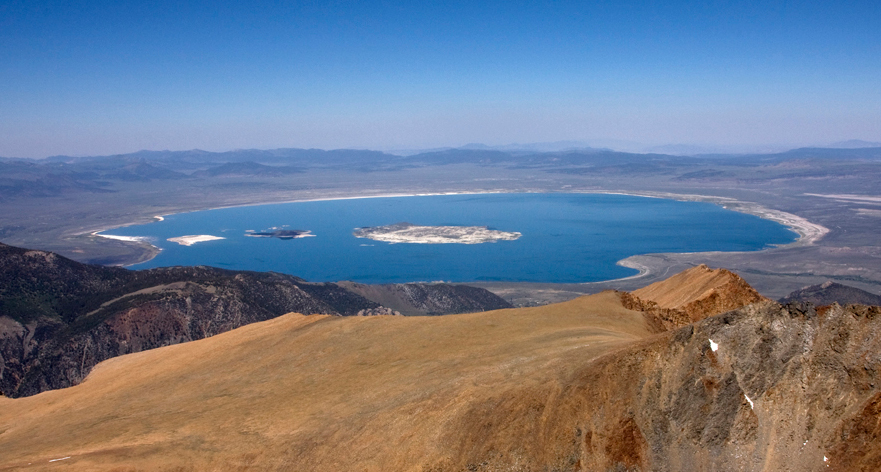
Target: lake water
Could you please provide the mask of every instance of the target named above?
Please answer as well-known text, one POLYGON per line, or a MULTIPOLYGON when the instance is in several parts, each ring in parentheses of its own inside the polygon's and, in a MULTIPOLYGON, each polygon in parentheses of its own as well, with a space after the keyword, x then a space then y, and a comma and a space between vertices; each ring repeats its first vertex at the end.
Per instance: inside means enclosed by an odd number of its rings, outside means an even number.
POLYGON ((136 269, 178 265, 205 265, 240 270, 273 271, 295 275, 311 281, 350 280, 367 283, 393 283, 415 281, 519 281, 568 283, 606 280, 634 275, 638 272, 615 264, 630 255, 665 252, 751 251, 794 241, 798 236, 783 225, 750 215, 729 211, 713 204, 631 196, 600 194, 478 194, 460 195, 370 198, 278 204, 219 209, 166 216, 164 221, 110 230, 105 234, 148 237, 149 241, 163 250, 155 259, 130 267, 136 269), (352 236, 354 228, 387 225, 400 222, 422 225, 485 226, 503 231, 523 233, 518 240, 470 245, 458 244, 391 244, 352 236), (311 231, 315 237, 288 240, 246 237, 247 230, 261 231, 274 228, 311 231), (212 235, 227 238, 184 246, 166 240, 185 235, 212 235))

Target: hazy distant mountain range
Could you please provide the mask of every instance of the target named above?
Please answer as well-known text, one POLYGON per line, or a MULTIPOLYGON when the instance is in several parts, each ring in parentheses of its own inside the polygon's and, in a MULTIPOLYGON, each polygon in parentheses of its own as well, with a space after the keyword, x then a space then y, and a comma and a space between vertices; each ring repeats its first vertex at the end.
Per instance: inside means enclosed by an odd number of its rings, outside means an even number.
MULTIPOLYGON (((772 145, 723 145, 680 143, 675 143, 660 145, 647 145, 633 141, 613 140, 571 141, 563 141, 497 145, 488 145, 480 143, 470 143, 463 146, 427 149, 389 150, 391 154, 406 155, 412 155, 429 152, 445 151, 457 149, 468 150, 491 150, 511 152, 543 152, 584 151, 597 150, 647 154, 645 153, 680 155, 735 154, 768 154, 785 152, 796 148, 782 144, 772 145)), ((827 145, 809 146, 801 146, 808 147, 850 149, 876 147, 881 147, 881 142, 873 142, 856 139, 832 143, 827 145)))
POLYGON ((865 169, 864 163, 881 161, 881 147, 859 147, 851 140, 849 148, 803 148, 768 154, 711 154, 690 156, 667 153, 626 153, 605 149, 581 148, 553 151, 542 150, 578 144, 574 142, 537 144, 515 149, 516 145, 497 148, 475 144, 455 149, 446 149, 403 156, 371 150, 329 150, 309 149, 239 150, 223 152, 190 151, 141 151, 124 155, 79 157, 55 156, 39 160, 0 157, 0 197, 49 196, 75 192, 109 193, 113 182, 168 181, 236 176, 256 176, 268 178, 317 170, 342 170, 368 173, 460 164, 467 164, 556 173, 585 174, 658 173, 686 180, 738 178, 743 171, 752 167, 778 165, 776 170, 747 177, 753 179, 825 175, 870 175, 879 171, 875 163, 865 169), (798 166, 787 166, 783 163, 794 160, 805 161, 798 166))
POLYGON ((848 140, 846 141, 841 141, 833 143, 828 146, 830 148, 838 148, 849 149, 862 148, 877 147, 881 147, 881 142, 871 142, 860 140, 848 140))
POLYGON ((0 156, 0 161, 57 162, 67 163, 113 157, 129 157, 149 159, 159 159, 186 154, 188 160, 198 160, 198 157, 216 159, 222 162, 246 162, 250 160, 262 163, 268 156, 283 157, 316 158, 323 157, 323 153, 348 153, 351 157, 355 152, 364 157, 371 155, 391 155, 404 157, 450 151, 498 151, 517 154, 572 152, 611 152, 645 154, 664 154, 678 156, 692 156, 712 154, 735 155, 750 155, 783 153, 799 149, 821 148, 836 149, 853 149, 881 147, 881 142, 855 139, 839 141, 825 145, 795 147, 783 145, 743 145, 739 146, 685 143, 674 143, 659 145, 648 145, 634 141, 603 139, 586 141, 572 140, 545 142, 523 143, 513 143, 501 145, 489 145, 481 143, 470 143, 460 146, 452 146, 432 148, 390 149, 383 151, 351 149, 324 150, 320 149, 283 148, 266 150, 252 149, 242 149, 218 152, 204 151, 196 149, 185 151, 157 151, 143 150, 131 153, 96 156, 75 156, 61 155, 51 156, 44 159, 31 159, 0 156))

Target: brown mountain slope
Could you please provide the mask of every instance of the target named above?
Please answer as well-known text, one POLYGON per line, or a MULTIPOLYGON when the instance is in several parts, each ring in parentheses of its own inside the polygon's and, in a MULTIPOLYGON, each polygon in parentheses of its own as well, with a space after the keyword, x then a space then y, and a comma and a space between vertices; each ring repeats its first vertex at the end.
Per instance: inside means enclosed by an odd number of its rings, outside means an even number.
POLYGON ((739 276, 725 269, 711 269, 701 264, 664 280, 636 290, 625 296, 625 304, 630 308, 647 312, 654 316, 659 331, 678 328, 699 320, 753 303, 767 300, 751 287, 739 276))
POLYGON ((622 309, 618 293, 608 292, 553 306, 440 317, 343 317, 288 315, 195 342, 120 357, 101 363, 81 385, 21 399, 0 399, 0 470, 46 470, 62 467, 77 470, 411 470, 416 471, 593 470, 878 470, 881 465, 881 382, 881 308, 835 306, 818 314, 808 307, 760 303, 669 332, 650 336, 642 314, 622 309))
POLYGON ((180 465, 189 470, 409 470, 421 465, 442 464, 457 445, 448 438, 455 433, 448 426, 458 424, 473 404, 489 401, 496 393, 507 389, 563 382, 589 361, 650 334, 642 314, 622 308, 618 294, 607 292, 554 306, 439 317, 340 317, 288 315, 199 341, 119 357, 99 364, 81 385, 25 398, 0 400, 0 467, 51 468, 50 460, 70 456, 63 464, 81 469, 112 470, 118 467, 149 470, 180 465))
POLYGON ((81 385, 25 398, 0 400, 0 470, 298 470, 526 471, 699 470, 881 470, 881 307, 836 306, 816 312, 808 305, 754 304, 654 336, 651 316, 624 308, 624 294, 606 292, 556 305, 439 317, 347 317, 288 315, 202 340, 115 358, 99 364, 81 385))

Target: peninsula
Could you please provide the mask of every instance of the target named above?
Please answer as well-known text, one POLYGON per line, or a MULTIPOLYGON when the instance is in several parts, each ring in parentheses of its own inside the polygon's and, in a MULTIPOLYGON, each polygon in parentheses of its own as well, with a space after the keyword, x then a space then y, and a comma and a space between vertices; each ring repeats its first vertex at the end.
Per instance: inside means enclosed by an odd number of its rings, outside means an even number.
POLYGON ((476 244, 506 240, 510 241, 520 238, 521 232, 507 232, 489 229, 485 226, 421 226, 404 222, 385 226, 357 228, 353 233, 355 237, 365 238, 392 243, 439 244, 459 243, 457 244, 476 244))

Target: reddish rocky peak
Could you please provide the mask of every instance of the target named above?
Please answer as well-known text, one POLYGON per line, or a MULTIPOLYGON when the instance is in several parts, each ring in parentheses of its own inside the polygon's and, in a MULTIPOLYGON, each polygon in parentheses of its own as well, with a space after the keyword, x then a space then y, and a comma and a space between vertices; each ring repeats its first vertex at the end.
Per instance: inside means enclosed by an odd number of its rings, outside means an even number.
POLYGON ((702 263, 662 281, 654 283, 625 295, 623 299, 629 308, 644 311, 656 317, 654 325, 661 330, 673 329, 718 314, 758 302, 767 300, 737 275, 725 269, 712 269, 702 263))

